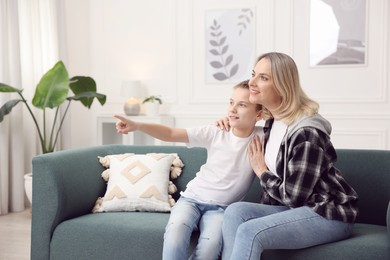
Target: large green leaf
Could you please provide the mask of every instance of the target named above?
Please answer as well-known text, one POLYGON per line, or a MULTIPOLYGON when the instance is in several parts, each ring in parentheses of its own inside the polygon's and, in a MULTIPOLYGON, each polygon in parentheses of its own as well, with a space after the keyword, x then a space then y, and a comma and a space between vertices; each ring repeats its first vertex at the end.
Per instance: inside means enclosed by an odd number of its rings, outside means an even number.
POLYGON ((72 91, 75 95, 74 97, 70 98, 71 99, 80 101, 85 107, 90 108, 95 97, 97 98, 102 105, 104 104, 106 99, 105 95, 100 94, 96 93, 96 85, 95 81, 91 77, 83 76, 76 76, 70 79, 70 87, 72 91))
POLYGON ((93 100, 95 98, 97 98, 100 104, 103 105, 105 104, 106 100, 106 95, 98 93, 91 91, 86 91, 88 92, 83 92, 74 96, 66 98, 69 100, 72 100, 81 101, 85 107, 90 108, 93 100))
POLYGON ((12 111, 13 107, 15 107, 18 103, 22 101, 23 100, 19 99, 17 100, 11 100, 5 103, 0 109, 0 122, 2 122, 4 118, 4 116, 8 114, 12 111))
POLYGON ((23 91, 20 89, 15 88, 5 84, 1 83, 0 84, 0 92, 19 92, 19 93, 23 91))
POLYGON ((60 61, 55 64, 56 65, 45 74, 44 74, 37 86, 34 97, 32 103, 35 107, 43 109, 48 107, 51 108, 57 107, 63 103, 66 99, 69 89, 69 78, 68 73, 62 61, 60 61))

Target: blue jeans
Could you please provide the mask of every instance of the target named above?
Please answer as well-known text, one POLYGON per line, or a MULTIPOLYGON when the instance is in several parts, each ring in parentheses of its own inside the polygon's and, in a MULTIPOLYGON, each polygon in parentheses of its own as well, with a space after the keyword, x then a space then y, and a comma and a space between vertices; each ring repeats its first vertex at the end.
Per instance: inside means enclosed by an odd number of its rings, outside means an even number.
POLYGON ((244 202, 232 203, 226 210, 222 227, 223 239, 223 252, 222 259, 239 260, 259 260, 263 251, 267 249, 298 249, 335 241, 344 239, 350 236, 352 230, 353 224, 343 222, 334 220, 329 220, 317 214, 310 207, 300 207, 292 209, 285 206, 278 206, 244 202))
POLYGON ((168 223, 165 229, 163 251, 163 260, 171 260, 175 259, 180 260, 188 259, 188 250, 192 233, 195 230, 199 230, 200 234, 197 245, 189 259, 218 259, 222 249, 222 224, 225 207, 217 205, 200 203, 194 200, 183 197, 180 198, 172 209, 168 223))

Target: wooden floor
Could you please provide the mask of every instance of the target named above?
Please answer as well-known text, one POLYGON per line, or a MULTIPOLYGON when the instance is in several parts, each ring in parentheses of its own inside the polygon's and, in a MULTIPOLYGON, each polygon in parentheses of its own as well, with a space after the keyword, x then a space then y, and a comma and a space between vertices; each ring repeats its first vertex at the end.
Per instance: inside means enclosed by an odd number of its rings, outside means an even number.
POLYGON ((0 260, 30 260, 30 246, 31 240, 30 236, 31 230, 31 214, 30 209, 24 211, 16 213, 11 213, 7 215, 0 216, 0 260))

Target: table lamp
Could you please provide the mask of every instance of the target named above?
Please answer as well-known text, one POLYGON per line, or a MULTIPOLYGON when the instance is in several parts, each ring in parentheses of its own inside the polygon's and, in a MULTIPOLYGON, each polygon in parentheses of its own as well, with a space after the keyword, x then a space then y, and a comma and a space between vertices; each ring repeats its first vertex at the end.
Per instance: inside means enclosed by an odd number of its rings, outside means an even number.
POLYGON ((142 97, 142 90, 140 81, 122 81, 121 95, 126 98, 126 102, 124 104, 124 111, 126 115, 130 116, 139 115, 141 106, 140 103, 142 102, 138 99, 142 97))

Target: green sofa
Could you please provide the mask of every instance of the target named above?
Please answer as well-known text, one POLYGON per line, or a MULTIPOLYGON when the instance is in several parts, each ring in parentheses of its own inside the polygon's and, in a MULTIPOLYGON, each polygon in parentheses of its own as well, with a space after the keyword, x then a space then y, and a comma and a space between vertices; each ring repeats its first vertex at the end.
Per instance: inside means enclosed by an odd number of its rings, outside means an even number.
MULTIPOLYGON (((91 259, 115 259, 148 260, 161 259, 164 229, 170 213, 130 212, 100 213, 94 214, 90 212, 97 198, 105 194, 106 184, 100 176, 103 169, 96 156, 129 152, 141 154, 150 152, 177 153, 185 165, 182 174, 175 183, 179 190, 183 190, 189 180, 193 178, 201 165, 206 161, 206 150, 199 148, 187 148, 183 146, 141 146, 108 145, 94 147, 61 151, 37 156, 33 160, 33 187, 31 253, 31 260, 60 259, 74 260, 91 259)), ((380 150, 337 150, 338 156, 337 166, 360 196, 359 205, 360 212, 352 237, 346 240, 298 250, 268 250, 263 253, 262 259, 284 260, 307 259, 334 259, 364 259, 371 260, 390 259, 390 151, 380 150)), ((260 196, 259 183, 256 179, 245 200, 257 202, 260 196)), ((196 235, 192 238, 195 242, 196 235)))

